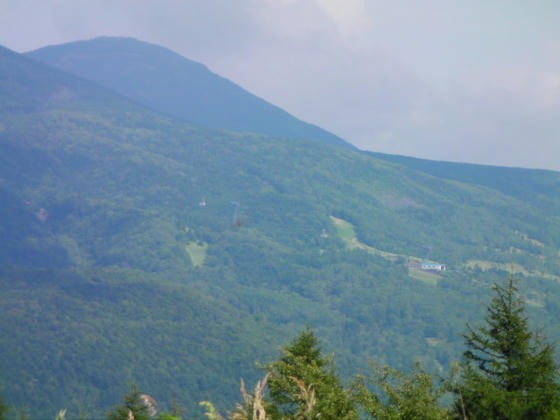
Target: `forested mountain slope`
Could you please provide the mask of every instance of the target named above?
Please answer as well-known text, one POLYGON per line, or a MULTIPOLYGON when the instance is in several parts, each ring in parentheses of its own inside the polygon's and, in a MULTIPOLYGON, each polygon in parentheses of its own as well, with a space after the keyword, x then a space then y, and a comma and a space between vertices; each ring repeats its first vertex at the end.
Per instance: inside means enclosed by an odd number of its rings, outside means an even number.
POLYGON ((95 39, 42 48, 26 55, 68 72, 96 82, 155 110, 194 124, 210 127, 287 137, 300 138, 353 147, 342 139, 318 127, 299 120, 283 110, 248 92, 232 82, 213 73, 203 65, 183 57, 165 48, 130 38, 116 38, 105 37, 95 39))
MULTIPOLYGON (((537 204, 486 186, 443 178, 346 148, 318 142, 197 128, 146 109, 104 89, 4 49, 0 51, 0 103, 4 105, 0 114, 0 299, 0 381, 7 403, 51 417, 65 406, 75 413, 84 406, 99 414, 116 403, 131 379, 165 405, 172 397, 195 409, 197 401, 208 399, 229 408, 238 394, 239 376, 252 380, 260 374, 253 362, 275 357, 274 349, 310 322, 343 372, 357 372, 373 357, 405 369, 418 357, 434 370, 446 370, 462 349, 460 335, 466 321, 477 321, 480 301, 488 292, 488 285, 512 269, 525 279, 521 285, 533 318, 554 338, 560 338, 559 276, 560 222, 543 203, 537 204), (424 259, 448 265, 443 273, 423 271, 418 266, 424 259)), ((550 206, 558 205, 557 195, 549 194, 550 206)))
POLYGON ((560 178, 557 172, 549 170, 544 170, 484 165, 430 160, 398 155, 394 155, 372 152, 365 152, 372 156, 384 160, 401 164, 406 166, 441 178, 457 180, 463 182, 485 186, 526 201, 537 203, 543 202, 543 210, 549 210, 553 213, 558 213, 560 209, 555 205, 560 194, 560 178))

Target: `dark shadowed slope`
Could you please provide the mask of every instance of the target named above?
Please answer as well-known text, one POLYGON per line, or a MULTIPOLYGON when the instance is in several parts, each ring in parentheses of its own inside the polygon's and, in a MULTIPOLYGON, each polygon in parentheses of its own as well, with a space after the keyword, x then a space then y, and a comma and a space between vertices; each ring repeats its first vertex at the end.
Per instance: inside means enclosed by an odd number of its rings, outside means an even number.
POLYGON ((68 72, 96 82, 155 110, 194 124, 209 127, 271 135, 315 140, 328 143, 354 147, 342 139, 318 127, 299 120, 283 110, 248 92, 232 82, 213 73, 203 65, 183 57, 165 48, 130 38, 112 38, 105 37, 87 41, 82 41, 47 47, 28 53, 28 56, 68 72))

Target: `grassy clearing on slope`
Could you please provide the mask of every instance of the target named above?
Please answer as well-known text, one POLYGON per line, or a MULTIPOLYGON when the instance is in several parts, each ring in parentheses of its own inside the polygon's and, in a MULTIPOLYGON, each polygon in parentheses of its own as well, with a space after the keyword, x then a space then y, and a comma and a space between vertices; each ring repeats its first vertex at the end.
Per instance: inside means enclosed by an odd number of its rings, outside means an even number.
POLYGON ((433 272, 428 271, 415 268, 409 268, 409 276, 421 281, 425 282, 427 284, 433 285, 437 285, 439 280, 440 280, 441 276, 433 272))
POLYGON ((365 244, 359 241, 355 232, 354 226, 349 222, 342 219, 331 216, 330 217, 336 225, 338 235, 344 242, 348 249, 362 249, 373 255, 378 255, 389 260, 395 261, 400 257, 406 258, 406 256, 383 251, 365 244))
POLYGON ((560 281, 560 276, 555 275, 546 273, 543 273, 539 271, 530 271, 521 265, 516 263, 499 263, 490 261, 482 260, 476 260, 469 260, 462 266, 470 269, 478 268, 484 271, 495 269, 504 271, 509 272, 514 275, 520 274, 527 277, 531 276, 545 278, 560 281))
POLYGON ((185 250, 189 255, 193 266, 198 267, 202 266, 205 260, 207 254, 208 244, 203 242, 202 244, 193 241, 185 245, 185 250))
POLYGON ((335 216, 330 216, 331 220, 335 223, 337 230, 338 235, 346 244, 348 248, 352 248, 352 242, 356 237, 354 226, 350 223, 342 219, 334 217, 335 216))
MULTIPOLYGON (((336 226, 338 235, 344 242, 348 249, 362 249, 373 255, 378 255, 390 261, 397 261, 399 258, 418 263, 425 261, 420 258, 401 254, 397 254, 384 251, 378 249, 367 245, 359 241, 356 235, 354 227, 351 223, 342 219, 330 216, 336 226)), ((436 273, 416 268, 409 267, 409 276, 430 285, 437 285, 438 282, 441 276, 436 273)))
POLYGON ((528 236, 527 234, 517 231, 514 233, 518 234, 524 239, 528 241, 534 245, 544 248, 545 244, 541 242, 528 236))

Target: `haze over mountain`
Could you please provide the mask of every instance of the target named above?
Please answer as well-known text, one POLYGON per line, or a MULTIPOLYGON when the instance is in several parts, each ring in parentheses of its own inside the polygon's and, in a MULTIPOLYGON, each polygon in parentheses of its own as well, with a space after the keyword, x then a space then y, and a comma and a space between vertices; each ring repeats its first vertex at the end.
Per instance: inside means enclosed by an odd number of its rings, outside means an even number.
POLYGON ((28 56, 65 71, 96 82, 102 86, 107 87, 155 110, 197 125, 263 134, 315 140, 354 147, 342 139, 316 126, 301 121, 279 108, 253 95, 230 81, 211 72, 203 65, 183 57, 165 48, 130 38, 104 38, 47 47, 28 53, 28 56))
MULTIPOLYGON (((433 371, 444 372, 462 351, 461 333, 466 321, 477 322, 491 282, 507 277, 510 270, 523 279, 521 287, 532 317, 554 339, 559 338, 560 251, 560 173, 451 164, 387 156, 381 159, 351 148, 303 138, 276 137, 197 127, 115 92, 6 49, 0 49, 0 308, 1 387, 10 406, 28 405, 36 416, 52 417, 65 406, 74 414, 84 405, 97 416, 116 403, 131 380, 166 406, 175 397, 195 413, 198 401, 208 399, 228 408, 238 396, 239 376, 251 383, 261 374, 253 363, 274 357, 276 347, 311 323, 345 374, 366 366, 370 357, 405 369, 418 358, 433 371), (445 264, 448 270, 435 272, 421 269, 421 262, 445 264)), ((106 55, 111 56, 114 47, 105 39, 106 55)))

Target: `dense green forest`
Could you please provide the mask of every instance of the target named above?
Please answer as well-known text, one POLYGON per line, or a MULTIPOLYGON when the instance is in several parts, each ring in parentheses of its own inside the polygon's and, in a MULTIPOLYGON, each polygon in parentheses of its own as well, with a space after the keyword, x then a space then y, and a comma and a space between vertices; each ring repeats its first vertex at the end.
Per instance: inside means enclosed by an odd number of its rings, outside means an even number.
MULTIPOLYGON (((308 327, 287 346, 283 347, 278 359, 260 367, 265 376, 256 383, 254 392, 247 391, 245 381, 241 379, 241 401, 224 417, 211 401, 201 401, 200 405, 205 408, 205 416, 213 420, 277 420, 303 419, 356 420, 363 418, 382 420, 399 420, 498 419, 511 420, 560 418, 560 388, 558 367, 554 355, 554 348, 540 333, 531 331, 528 325, 524 300, 520 297, 516 280, 510 277, 507 283, 493 285, 494 295, 487 309, 484 325, 473 327, 467 324, 464 338, 466 347, 462 362, 454 366, 449 377, 429 375, 418 361, 410 374, 371 361, 372 374, 367 376, 360 374, 347 386, 337 374, 333 358, 323 353, 315 333, 308 327)), ((141 393, 133 382, 120 404, 106 412, 107 420, 181 420, 185 415, 185 409, 173 401, 170 407, 163 407, 150 395, 141 393)), ((0 398, 0 420, 5 420, 10 409, 0 398)), ((61 409, 55 420, 66 420, 67 410, 61 409)), ((76 417, 89 418, 90 413, 82 409, 76 417)), ((20 418, 30 414, 24 410, 17 413, 20 418)))
POLYGON ((74 416, 81 409, 101 418, 133 381, 167 408, 174 399, 194 415, 202 413, 201 400, 210 401, 223 413, 239 401, 239 377, 254 385, 263 375, 256 363, 273 364, 278 345, 288 341, 308 323, 313 326, 326 354, 334 354, 341 384, 349 384, 357 372, 367 372, 370 359, 408 373, 417 359, 429 374, 445 375, 462 354, 465 321, 475 325, 481 321, 480 301, 485 301, 493 284, 512 272, 522 279, 519 292, 533 325, 540 326, 552 341, 560 339, 559 304, 560 197, 560 173, 528 170, 517 176, 525 182, 514 183, 508 169, 492 169, 506 181, 473 176, 478 167, 467 167, 461 179, 399 162, 390 162, 350 148, 302 138, 276 137, 196 127, 162 113, 155 104, 139 104, 108 89, 0 48, 0 314, 0 385, 5 403, 17 410, 26 407, 39 418, 53 418, 63 406, 74 416), (446 271, 421 270, 421 261, 445 264, 446 271))

